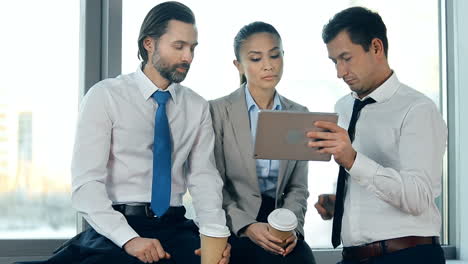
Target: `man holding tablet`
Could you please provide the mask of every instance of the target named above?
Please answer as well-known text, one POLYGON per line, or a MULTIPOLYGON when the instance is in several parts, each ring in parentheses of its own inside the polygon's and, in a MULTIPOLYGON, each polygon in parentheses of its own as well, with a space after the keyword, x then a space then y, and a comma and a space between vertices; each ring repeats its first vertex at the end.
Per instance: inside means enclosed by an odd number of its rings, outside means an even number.
POLYGON ((435 202, 441 191, 442 160, 445 152, 447 133, 446 126, 435 104, 423 94, 401 83, 387 61, 388 44, 385 25, 378 14, 361 7, 353 7, 337 13, 323 29, 323 39, 327 47, 329 57, 335 65, 338 78, 342 78, 353 92, 336 102, 336 111, 339 115, 338 125, 328 122, 317 121, 314 125, 331 132, 309 132, 309 147, 320 148, 319 152, 332 154, 335 160, 340 166, 336 195, 321 195, 315 206, 323 219, 333 218, 332 243, 334 247, 343 244, 343 263, 445 263, 444 254, 439 243, 439 234, 441 226, 441 218, 435 202), (330 205, 335 203, 333 211, 330 205))

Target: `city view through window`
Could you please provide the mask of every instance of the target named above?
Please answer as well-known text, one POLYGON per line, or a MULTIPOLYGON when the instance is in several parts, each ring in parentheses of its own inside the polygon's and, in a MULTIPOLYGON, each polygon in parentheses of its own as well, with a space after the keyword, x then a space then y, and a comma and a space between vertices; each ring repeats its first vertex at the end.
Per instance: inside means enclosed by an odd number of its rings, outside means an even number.
POLYGON ((54 0, 38 1, 0 1, 0 22, 2 26, 2 35, 7 36, 0 44, 0 67, 2 74, 0 85, 0 212, 0 239, 45 238, 67 238, 75 235, 75 213, 71 206, 70 193, 70 163, 78 105, 79 1, 64 1, 54 0))

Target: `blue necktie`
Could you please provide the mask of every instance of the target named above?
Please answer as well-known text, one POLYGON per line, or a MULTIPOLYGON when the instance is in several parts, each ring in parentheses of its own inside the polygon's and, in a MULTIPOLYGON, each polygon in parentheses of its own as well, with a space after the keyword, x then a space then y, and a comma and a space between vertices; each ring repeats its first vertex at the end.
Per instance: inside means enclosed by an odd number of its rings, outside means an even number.
POLYGON ((157 90, 152 96, 158 104, 158 108, 155 117, 154 141, 153 148, 153 175, 152 190, 151 207, 156 216, 161 217, 166 212, 170 205, 171 183, 171 142, 169 124, 166 112, 166 103, 171 96, 169 92, 164 92, 157 90))

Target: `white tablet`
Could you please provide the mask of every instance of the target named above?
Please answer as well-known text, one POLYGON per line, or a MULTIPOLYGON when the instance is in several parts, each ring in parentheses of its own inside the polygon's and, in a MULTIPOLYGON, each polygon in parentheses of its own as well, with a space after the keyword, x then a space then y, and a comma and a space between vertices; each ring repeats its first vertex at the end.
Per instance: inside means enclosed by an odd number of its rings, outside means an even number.
POLYGON ((315 121, 328 121, 336 124, 338 120, 338 115, 334 113, 304 112, 278 111, 263 110, 259 112, 254 151, 254 159, 285 160, 300 160, 329 161, 331 158, 331 154, 325 154, 317 152, 317 148, 312 148, 308 147, 308 143, 311 139, 305 136, 308 131, 324 131, 324 129, 318 128, 313 125, 315 121))

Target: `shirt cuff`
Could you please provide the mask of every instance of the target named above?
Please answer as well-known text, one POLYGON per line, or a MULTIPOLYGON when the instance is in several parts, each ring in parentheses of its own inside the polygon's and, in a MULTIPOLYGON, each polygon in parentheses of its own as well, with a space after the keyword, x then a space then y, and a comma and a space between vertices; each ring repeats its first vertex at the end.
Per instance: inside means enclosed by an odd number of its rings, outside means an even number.
POLYGON ((139 236, 130 226, 124 225, 122 225, 112 233, 117 235, 112 235, 108 238, 118 246, 122 248, 128 241, 134 238, 139 236))
POLYGON ((365 186, 373 185, 374 181, 374 176, 375 176, 379 166, 379 164, 374 161, 361 153, 357 152, 355 160, 353 165, 348 172, 351 177, 360 185, 365 186))

